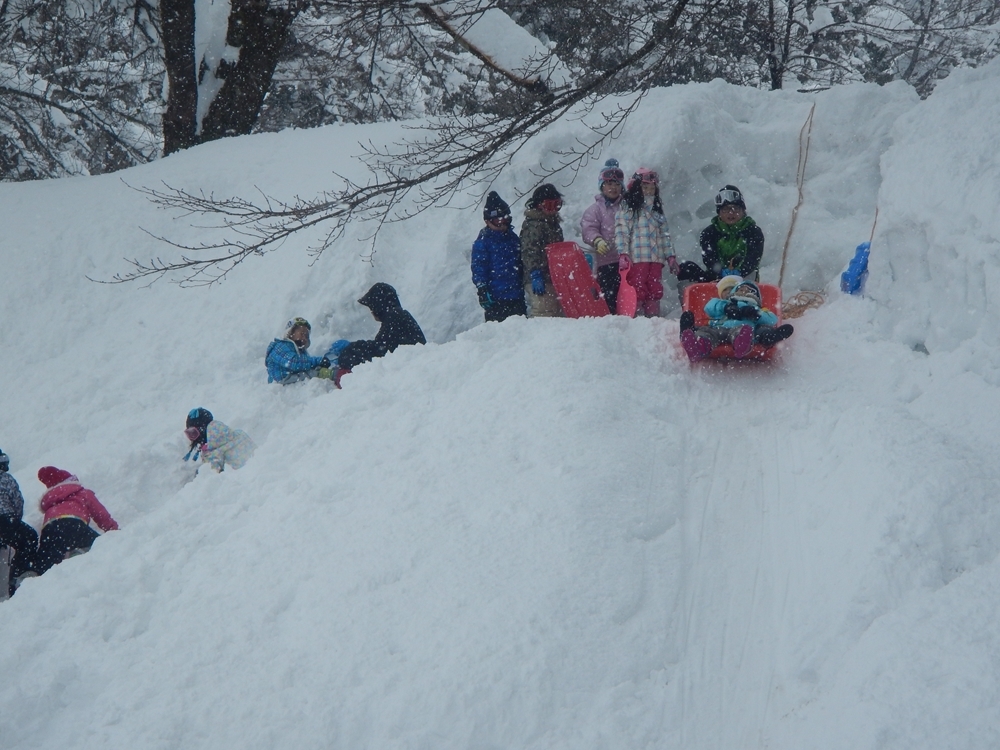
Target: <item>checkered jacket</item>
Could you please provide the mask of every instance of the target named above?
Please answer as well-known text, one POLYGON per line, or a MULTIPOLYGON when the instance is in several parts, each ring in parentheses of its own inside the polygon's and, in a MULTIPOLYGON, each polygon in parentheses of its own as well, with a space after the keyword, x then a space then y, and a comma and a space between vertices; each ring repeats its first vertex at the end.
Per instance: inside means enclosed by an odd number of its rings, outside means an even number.
POLYGON ((628 254, 633 263, 642 263, 647 262, 664 263, 668 257, 674 255, 674 251, 666 219, 663 214, 652 211, 649 206, 643 206, 636 215, 623 201, 616 214, 615 219, 615 246, 618 252, 628 254))

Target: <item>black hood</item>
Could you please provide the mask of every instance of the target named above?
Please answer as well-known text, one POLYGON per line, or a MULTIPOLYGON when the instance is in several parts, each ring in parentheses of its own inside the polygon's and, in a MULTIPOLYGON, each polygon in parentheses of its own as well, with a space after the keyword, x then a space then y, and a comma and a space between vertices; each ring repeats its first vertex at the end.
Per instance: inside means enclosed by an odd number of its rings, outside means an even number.
POLYGON ((372 310, 377 315, 382 317, 384 313, 394 309, 400 309, 401 307, 396 290, 391 285, 380 282, 373 285, 369 290, 358 302, 372 310))

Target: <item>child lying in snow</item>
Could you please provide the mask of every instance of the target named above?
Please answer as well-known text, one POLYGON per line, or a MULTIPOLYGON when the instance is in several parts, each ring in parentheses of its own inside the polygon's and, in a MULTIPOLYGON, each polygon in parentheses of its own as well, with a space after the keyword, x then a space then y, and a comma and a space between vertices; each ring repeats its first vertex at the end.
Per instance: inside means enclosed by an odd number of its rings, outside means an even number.
POLYGON ((775 314, 761 307, 761 291, 754 282, 744 281, 737 276, 725 276, 718 284, 719 297, 708 300, 704 309, 710 320, 708 326, 695 327, 694 313, 690 310, 682 313, 680 324, 682 344, 691 362, 702 360, 709 355, 715 347, 725 343, 731 344, 735 358, 742 358, 748 355, 756 343, 768 348, 792 335, 793 327, 789 324, 777 325, 778 319, 775 314))

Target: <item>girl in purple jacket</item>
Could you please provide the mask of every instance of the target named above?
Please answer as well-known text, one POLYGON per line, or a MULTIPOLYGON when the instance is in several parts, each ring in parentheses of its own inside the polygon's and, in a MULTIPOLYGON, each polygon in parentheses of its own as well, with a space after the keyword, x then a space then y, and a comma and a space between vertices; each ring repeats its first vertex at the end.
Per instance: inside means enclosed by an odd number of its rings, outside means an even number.
POLYGON ((602 292, 612 314, 616 311, 620 277, 618 269, 618 251, 615 245, 615 216, 622 198, 624 175, 616 159, 611 158, 607 160, 601 170, 598 181, 599 193, 595 198, 594 204, 587 208, 581 219, 581 227, 583 242, 593 248, 596 254, 597 278, 602 292))

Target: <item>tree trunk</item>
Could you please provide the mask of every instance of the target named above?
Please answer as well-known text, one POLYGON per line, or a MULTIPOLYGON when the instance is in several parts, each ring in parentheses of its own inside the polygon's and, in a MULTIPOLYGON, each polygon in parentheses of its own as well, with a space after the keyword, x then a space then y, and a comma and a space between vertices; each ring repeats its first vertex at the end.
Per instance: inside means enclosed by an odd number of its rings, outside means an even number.
POLYGON ((298 11, 295 7, 269 8, 266 0, 233 0, 227 35, 227 45, 241 49, 238 60, 235 64, 223 61, 214 74, 225 82, 211 104, 202 126, 201 141, 209 141, 224 137, 250 133, 258 118, 264 98, 269 88, 288 30, 298 11))
POLYGON ((195 12, 193 0, 161 0, 160 5, 164 59, 169 88, 165 112, 163 118, 164 156, 197 144, 197 85, 194 55, 195 12))
POLYGON ((161 0, 162 30, 165 63, 169 84, 169 93, 163 122, 165 155, 202 143, 225 137, 250 133, 257 120, 290 26, 299 11, 299 6, 290 4, 280 8, 269 8, 267 0, 233 0, 227 28, 227 44, 240 50, 238 61, 234 64, 223 60, 213 74, 224 83, 211 104, 199 130, 197 118, 198 104, 198 62, 194 55, 195 9, 193 0, 161 0))

